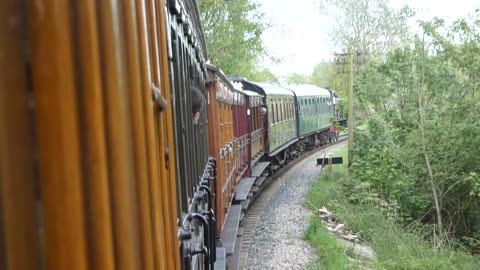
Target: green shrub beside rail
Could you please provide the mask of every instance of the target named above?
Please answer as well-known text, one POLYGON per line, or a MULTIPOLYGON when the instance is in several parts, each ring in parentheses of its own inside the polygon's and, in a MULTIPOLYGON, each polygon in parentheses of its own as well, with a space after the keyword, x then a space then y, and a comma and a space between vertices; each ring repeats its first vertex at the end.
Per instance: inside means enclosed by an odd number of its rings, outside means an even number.
MULTIPOLYGON (((439 247, 434 247, 431 241, 426 240, 424 231, 426 226, 413 223, 409 226, 405 227, 396 219, 398 208, 390 205, 379 198, 378 194, 369 191, 368 186, 356 183, 348 177, 348 171, 345 165, 335 165, 331 177, 328 173, 328 169, 324 169, 319 180, 313 184, 305 199, 305 203, 315 211, 323 206, 336 214, 339 223, 343 223, 357 234, 365 244, 371 247, 375 251, 374 269, 480 269, 480 258, 459 250, 454 251, 439 247)), ((317 269, 358 269, 357 265, 352 265, 346 257, 344 247, 335 242, 335 237, 326 230, 317 218, 312 217, 305 238, 318 252, 320 259, 312 268, 317 269)), ((336 156, 342 155, 346 161, 347 151, 343 148, 336 156)))

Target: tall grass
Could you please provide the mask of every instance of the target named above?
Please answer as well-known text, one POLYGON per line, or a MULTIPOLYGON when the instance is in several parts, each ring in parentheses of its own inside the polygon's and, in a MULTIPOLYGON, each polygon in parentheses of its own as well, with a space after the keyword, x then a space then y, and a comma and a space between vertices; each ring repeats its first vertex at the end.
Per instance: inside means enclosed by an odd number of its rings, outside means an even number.
POLYGON ((317 217, 312 216, 309 221, 309 226, 305 234, 305 238, 316 250, 320 258, 311 268, 314 269, 347 269, 349 265, 348 258, 344 252, 345 247, 338 243, 334 236, 331 235, 324 226, 320 224, 317 217))
MULTIPOLYGON (((421 232, 422 228, 406 229, 392 218, 387 218, 374 201, 370 202, 352 204, 349 199, 353 190, 347 190, 345 183, 349 181, 347 167, 343 165, 335 165, 332 176, 328 175, 328 170, 324 170, 319 180, 313 184, 305 199, 306 203, 316 211, 320 207, 324 206, 337 215, 337 219, 358 234, 363 241, 375 251, 374 269, 480 269, 480 258, 460 251, 452 251, 445 249, 434 248, 432 244, 424 238, 421 232)), ((319 269, 349 269, 353 266, 344 263, 344 259, 339 259, 339 250, 326 236, 333 238, 325 229, 319 229, 320 225, 317 218, 310 222, 310 226, 305 238, 316 248, 320 256, 319 269), (326 256, 331 256, 342 263, 336 264, 331 264, 326 256)), ((343 149, 336 155, 342 155, 346 161, 347 150, 343 149)))

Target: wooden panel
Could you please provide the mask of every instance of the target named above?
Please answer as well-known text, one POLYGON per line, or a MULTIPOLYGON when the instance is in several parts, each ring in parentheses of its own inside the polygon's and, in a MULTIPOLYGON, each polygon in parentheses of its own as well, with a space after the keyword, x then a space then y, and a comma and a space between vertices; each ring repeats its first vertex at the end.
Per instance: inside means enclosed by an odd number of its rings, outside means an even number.
POLYGON ((85 220, 83 190, 83 174, 81 168, 81 161, 79 139, 78 107, 76 98, 78 93, 75 84, 73 51, 70 10, 67 2, 42 2, 41 6, 30 0, 28 9, 29 19, 29 30, 31 45, 32 59, 33 85, 35 97, 37 130, 41 185, 46 259, 47 269, 89 269, 86 248, 85 220))
POLYGON ((129 112, 127 100, 128 96, 128 89, 125 79, 127 75, 125 69, 125 53, 123 44, 124 38, 121 23, 124 18, 116 3, 109 1, 98 1, 100 23, 100 40, 102 57, 103 77, 103 83, 106 111, 107 142, 110 182, 110 186, 112 193, 113 219, 114 229, 116 264, 118 269, 140 269, 139 252, 138 234, 135 191, 133 164, 131 155, 132 151, 129 112))
POLYGON ((221 178, 220 162, 219 149, 220 149, 219 142, 220 139, 219 136, 220 125, 218 109, 219 109, 218 103, 216 97, 216 90, 215 73, 209 69, 208 73, 210 81, 207 88, 208 93, 207 97, 207 108, 209 141, 209 155, 215 158, 217 162, 217 181, 211 189, 215 193, 219 196, 215 196, 214 209, 216 214, 217 226, 217 232, 219 233, 223 224, 223 215, 224 213, 220 205, 221 203, 221 196, 222 185, 220 184, 221 178))
POLYGON ((89 251, 91 255, 90 269, 115 269, 112 228, 112 217, 110 203, 110 193, 108 185, 108 177, 105 134, 104 99, 102 93, 102 86, 98 36, 98 25, 94 0, 76 1, 78 23, 75 35, 79 36, 78 41, 78 65, 80 77, 78 81, 80 93, 80 105, 82 138, 84 155, 83 164, 83 169, 85 173, 85 182, 87 193, 86 197, 89 216, 87 222, 89 229, 89 251))
POLYGON ((152 79, 152 70, 158 70, 158 46, 156 32, 155 1, 149 0, 146 8, 144 0, 137 0, 138 7, 137 14, 139 25, 140 55, 142 71, 142 92, 145 122, 147 153, 147 163, 149 175, 150 189, 150 209, 152 217, 152 234, 154 263, 155 269, 167 269, 166 262, 167 258, 163 214, 163 209, 160 204, 161 195, 159 185, 160 178, 158 172, 159 168, 165 168, 165 164, 159 164, 159 156, 162 153, 157 153, 156 133, 155 125, 154 108, 155 108, 150 90, 153 85, 152 79), (145 11, 148 10, 148 15, 145 11))
MULTIPOLYGON (((173 255, 166 258, 175 268, 167 268, 170 269, 180 269, 180 261, 179 242, 177 236, 177 201, 176 194, 177 190, 176 185, 175 159, 174 146, 172 114, 172 106, 168 106, 164 113, 162 113, 164 129, 163 138, 166 139, 168 150, 170 148, 168 168, 166 176, 161 183, 167 184, 167 188, 165 194, 169 202, 168 207, 164 209, 169 211, 164 211, 166 223, 170 222, 171 230, 167 231, 170 237, 171 245, 168 249, 173 255)), ((157 0, 156 4, 157 8, 157 28, 159 40, 159 55, 165 56, 158 58, 161 60, 159 64, 162 94, 167 101, 171 101, 170 85, 169 80, 169 75, 166 40, 167 36, 165 23, 164 4, 164 0, 157 0)), ((161 151, 165 151, 164 147, 164 142, 160 146, 161 151)), ((165 164, 164 155, 161 155, 163 164, 165 164)))
POLYGON ((136 9, 133 2, 126 1, 122 1, 123 15, 123 28, 126 33, 125 37, 126 59, 126 78, 128 82, 127 86, 128 98, 130 109, 131 128, 132 136, 135 178, 137 206, 139 233, 141 264, 142 269, 150 270, 153 269, 153 255, 151 219, 149 208, 150 202, 147 163, 144 110, 142 100, 142 91, 150 91, 150 88, 142 89, 140 78, 139 55, 139 49, 136 14, 136 9))
MULTIPOLYGON (((225 203, 226 199, 225 186, 226 179, 225 174, 225 162, 223 157, 220 157, 217 162, 219 168, 218 177, 218 194, 219 202, 217 214, 219 217, 220 228, 224 228, 223 227, 225 220, 226 209, 225 203)), ((224 111, 224 107, 223 103, 217 102, 218 110, 218 122, 219 128, 217 131, 219 134, 219 149, 216 149, 217 153, 220 149, 225 143, 224 111)), ((217 94, 220 90, 220 83, 217 82, 215 88, 217 94)))
POLYGON ((37 269, 40 264, 39 249, 39 238, 36 219, 33 170, 31 132, 29 125, 30 121, 27 107, 28 95, 26 69, 22 36, 24 24, 21 2, 14 0, 0 1, 0 128, 0 247, 0 268, 8 270, 24 270, 37 269))

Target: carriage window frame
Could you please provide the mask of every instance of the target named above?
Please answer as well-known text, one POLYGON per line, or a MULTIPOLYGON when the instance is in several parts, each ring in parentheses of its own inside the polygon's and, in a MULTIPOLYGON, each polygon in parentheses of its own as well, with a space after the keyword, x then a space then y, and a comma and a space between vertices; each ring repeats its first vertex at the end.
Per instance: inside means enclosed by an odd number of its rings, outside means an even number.
POLYGON ((280 122, 283 122, 284 118, 283 115, 284 112, 282 111, 284 111, 283 106, 283 98, 280 98, 280 105, 279 103, 280 107, 280 122))
POLYGON ((276 102, 275 105, 275 111, 276 123, 279 123, 280 122, 279 113, 278 102, 276 102))
POLYGON ((288 108, 289 118, 288 118, 290 121, 292 116, 291 111, 291 101, 289 100, 288 104, 288 108))
POLYGON ((271 108, 270 110, 271 112, 270 111, 271 117, 271 124, 275 124, 275 120, 274 105, 273 100, 271 100, 272 103, 270 104, 271 108))

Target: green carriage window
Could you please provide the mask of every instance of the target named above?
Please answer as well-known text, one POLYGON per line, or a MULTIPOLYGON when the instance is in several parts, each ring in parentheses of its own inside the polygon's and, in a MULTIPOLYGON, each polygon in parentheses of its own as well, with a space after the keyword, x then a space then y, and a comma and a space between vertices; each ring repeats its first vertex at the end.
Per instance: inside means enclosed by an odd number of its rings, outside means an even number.
POLYGON ((284 98, 280 99, 279 109, 280 107, 279 115, 280 121, 281 123, 284 119, 283 114, 284 114, 283 103, 283 99, 284 98))
POLYGON ((281 114, 278 101, 278 99, 275 104, 275 111, 276 123, 282 122, 281 121, 281 116, 280 112, 281 114))
POLYGON ((271 105, 270 114, 271 112, 272 123, 275 123, 275 119, 274 106, 272 103, 271 105))
POLYGON ((292 100, 291 99, 290 106, 290 118, 293 119, 294 117, 294 105, 292 100))

